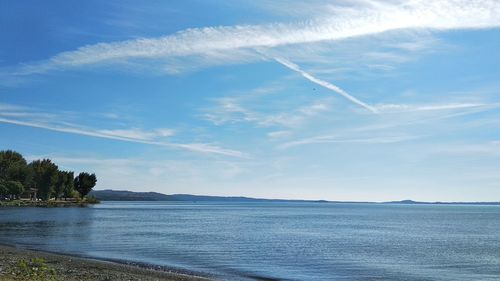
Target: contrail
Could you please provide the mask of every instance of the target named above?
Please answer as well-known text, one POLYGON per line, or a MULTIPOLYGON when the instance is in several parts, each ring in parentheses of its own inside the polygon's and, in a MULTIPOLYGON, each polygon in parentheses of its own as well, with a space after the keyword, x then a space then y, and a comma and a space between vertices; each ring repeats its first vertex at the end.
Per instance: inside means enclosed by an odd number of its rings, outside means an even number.
POLYGON ((342 89, 337 86, 332 84, 328 82, 317 78, 308 73, 303 70, 297 65, 285 59, 281 58, 274 57, 273 59, 282 65, 300 74, 305 78, 312 82, 337 93, 341 95, 352 102, 374 113, 379 113, 376 109, 352 96, 342 89))

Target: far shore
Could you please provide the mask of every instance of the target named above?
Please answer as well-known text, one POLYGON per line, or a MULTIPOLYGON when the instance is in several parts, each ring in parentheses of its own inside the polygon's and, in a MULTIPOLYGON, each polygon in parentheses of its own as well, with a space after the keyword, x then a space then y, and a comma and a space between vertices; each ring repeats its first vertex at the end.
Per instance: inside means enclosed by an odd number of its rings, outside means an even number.
POLYGON ((54 207, 85 207, 91 204, 96 204, 101 203, 97 200, 91 201, 81 200, 77 201, 73 200, 51 200, 45 201, 37 200, 39 201, 27 200, 23 199, 23 200, 0 201, 0 207, 49 207, 47 208, 54 207))
POLYGON ((9 246, 0 245, 0 280, 64 280, 62 281, 91 280, 139 280, 143 281, 158 280, 186 281, 211 280, 207 278, 165 270, 161 270, 151 267, 132 265, 84 258, 52 253, 22 249, 9 246), (31 265, 28 267, 23 267, 24 262, 31 265), (34 263, 37 268, 33 270, 34 267, 29 263, 34 263), (34 276, 38 273, 38 277, 34 276))

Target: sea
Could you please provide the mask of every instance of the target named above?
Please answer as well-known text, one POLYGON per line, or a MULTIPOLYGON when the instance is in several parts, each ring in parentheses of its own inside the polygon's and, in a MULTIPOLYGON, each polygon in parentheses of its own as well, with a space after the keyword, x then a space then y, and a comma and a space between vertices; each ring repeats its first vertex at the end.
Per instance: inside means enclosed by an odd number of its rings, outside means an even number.
POLYGON ((87 208, 0 208, 0 243, 25 248, 119 262, 153 266, 168 270, 198 274, 220 280, 420 280, 500 280, 500 206, 464 205, 432 205, 268 202, 242 203, 132 202, 104 202, 87 208))

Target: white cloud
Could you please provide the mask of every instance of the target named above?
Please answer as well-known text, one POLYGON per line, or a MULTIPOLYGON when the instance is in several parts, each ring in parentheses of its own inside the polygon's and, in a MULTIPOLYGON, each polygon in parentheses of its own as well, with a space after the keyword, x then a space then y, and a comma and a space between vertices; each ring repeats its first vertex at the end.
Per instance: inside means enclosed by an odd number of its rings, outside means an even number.
POLYGON ((86 127, 65 121, 68 115, 77 115, 73 112, 56 113, 58 112, 48 113, 28 107, 4 103, 0 103, 0 123, 4 123, 47 130, 86 136, 102 138, 115 140, 167 147, 203 153, 224 155, 234 157, 245 158, 249 156, 239 151, 223 148, 216 145, 205 143, 181 143, 167 142, 164 139, 175 135, 175 130, 168 128, 158 128, 147 130, 137 128, 125 129, 102 129, 86 127))
POLYGON ((188 56, 224 56, 232 51, 257 48, 271 48, 279 46, 337 40, 380 33, 386 31, 406 29, 433 29, 437 30, 496 27, 500 25, 500 2, 493 0, 443 0, 431 1, 418 0, 401 3, 392 3, 369 1, 353 2, 357 4, 338 7, 328 6, 323 15, 311 20, 292 23, 277 23, 261 25, 245 25, 210 27, 188 29, 171 35, 157 38, 144 38, 118 42, 97 44, 84 46, 74 51, 63 52, 45 61, 23 65, 13 72, 17 75, 26 75, 43 73, 54 70, 107 63, 120 63, 145 59, 154 62, 188 56))
POLYGON ((171 129, 163 128, 159 128, 161 129, 155 129, 154 132, 157 136, 166 137, 172 136, 175 135, 175 130, 171 129))
POLYGON ((328 135, 324 136, 319 136, 288 142, 279 145, 279 148, 284 149, 299 146, 315 144, 336 143, 340 143, 373 144, 384 144, 397 143, 401 142, 408 141, 419 138, 415 136, 401 135, 388 136, 372 137, 348 138, 343 138, 338 136, 332 135, 328 135))
POLYGON ((374 107, 381 113, 394 113, 407 112, 430 111, 455 110, 463 109, 487 107, 495 107, 499 105, 495 104, 475 103, 450 103, 448 104, 436 104, 420 105, 398 104, 379 104, 374 107))
POLYGON ((438 44, 442 44, 443 43, 434 38, 426 38, 421 36, 417 39, 419 40, 406 41, 394 43, 389 47, 391 47, 412 52, 427 50, 434 46, 438 44))
POLYGON ((16 125, 42 129, 59 132, 86 136, 109 139, 121 141, 145 144, 150 145, 160 146, 209 154, 214 154, 244 158, 249 156, 239 151, 222 148, 216 145, 201 143, 175 143, 152 139, 152 137, 167 133, 164 128, 159 131, 146 132, 144 131, 135 129, 133 130, 102 130, 90 128, 84 128, 31 120, 26 121, 0 117, 0 123, 4 123, 16 125))
POLYGON ((170 129, 161 128, 159 129, 155 129, 150 131, 146 131, 138 129, 124 129, 102 130, 97 131, 105 135, 109 135, 127 138, 141 140, 151 140, 160 137, 168 137, 174 135, 174 130, 170 129))
POLYGON ((4 103, 0 103, 0 113, 3 113, 11 111, 17 111, 26 110, 26 107, 19 106, 17 105, 8 104, 4 103))
MULTIPOLYGON (((4 103, 0 103, 0 117, 8 118, 12 118, 31 119, 41 121, 46 121, 53 120, 57 118, 56 114, 40 111, 34 110, 28 107, 11 104, 4 103)), ((69 111, 64 115, 72 115, 69 111)))
MULTIPOLYGON (((299 127, 311 119, 331 110, 330 99, 325 99, 306 105, 300 106, 296 108, 281 112, 276 110, 260 110, 254 109, 248 103, 252 102, 256 104, 255 100, 245 97, 226 97, 215 99, 216 107, 205 109, 206 113, 202 117, 218 126, 225 124, 246 123, 252 123, 260 127, 278 127, 295 128, 299 127)), ((254 99, 259 96, 255 96, 254 99)))
POLYGON ((306 106, 301 108, 300 107, 298 111, 303 114, 307 116, 313 116, 317 115, 322 112, 325 112, 330 110, 329 106, 323 103, 316 103, 309 106, 306 106))
POLYGON ((286 137, 292 134, 291 133, 290 131, 272 131, 274 132, 270 132, 267 134, 269 138, 274 139, 278 139, 286 137))

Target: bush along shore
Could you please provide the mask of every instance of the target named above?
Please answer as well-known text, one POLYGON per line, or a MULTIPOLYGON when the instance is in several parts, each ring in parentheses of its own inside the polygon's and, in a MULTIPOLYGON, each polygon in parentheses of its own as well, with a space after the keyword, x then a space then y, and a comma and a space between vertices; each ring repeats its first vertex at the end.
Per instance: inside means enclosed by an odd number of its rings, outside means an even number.
POLYGON ((52 200, 44 201, 22 200, 18 200, 0 201, 0 207, 48 207, 46 208, 55 207, 85 207, 91 204, 96 204, 101 202, 93 197, 87 197, 82 200, 52 200))
POLYGON ((95 174, 83 172, 74 177, 74 172, 59 170, 59 167, 49 159, 35 160, 29 163, 25 159, 20 153, 10 150, 0 151, 0 207, 7 206, 12 206, 21 207, 25 206, 44 207, 57 207, 86 206, 90 204, 100 203, 93 197, 87 196, 97 182, 97 178, 95 174))

